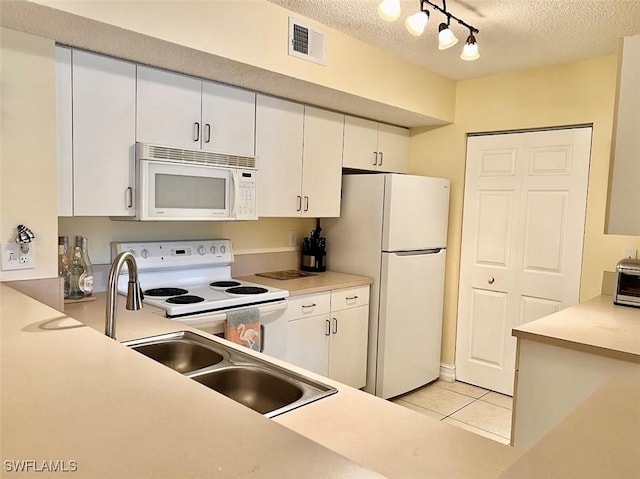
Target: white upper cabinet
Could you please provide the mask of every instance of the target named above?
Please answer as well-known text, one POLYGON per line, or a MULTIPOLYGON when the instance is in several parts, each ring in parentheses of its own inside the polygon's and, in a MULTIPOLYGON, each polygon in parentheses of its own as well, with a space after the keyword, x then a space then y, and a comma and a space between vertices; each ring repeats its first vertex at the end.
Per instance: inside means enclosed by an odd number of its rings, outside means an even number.
POLYGON ((340 213, 340 203, 342 164, 342 151, 344 120, 344 115, 306 106, 304 120, 304 135, 302 189, 302 216, 309 217, 338 217, 340 213))
MULTIPOLYGON (((73 106, 69 117, 68 90, 61 85, 68 85, 68 79, 64 67, 58 64, 59 85, 58 92, 58 122, 67 122, 71 117, 73 134, 71 153, 73 168, 73 180, 59 181, 60 196, 68 199, 59 211, 59 215, 90 216, 129 216, 134 214, 133 199, 135 124, 135 105, 136 85, 135 64, 73 49, 71 73, 73 106), (73 198, 70 209, 69 197, 73 198)), ((69 161, 68 145, 63 153, 58 149, 59 172, 68 171, 69 161)), ((61 123, 58 127, 58 134, 64 144, 68 127, 61 123)))
POLYGON ((202 149, 227 154, 246 156, 255 156, 255 131, 256 93, 249 91, 203 80, 202 91, 202 149))
POLYGON ((408 152, 409 134, 407 129, 379 123, 369 120, 354 117, 346 116, 344 130, 343 167, 363 170, 406 173, 408 152))
POLYGON ((624 38, 619 72, 615 127, 613 134, 612 162, 610 184, 607 229, 608 234, 640 236, 640 189, 637 184, 640 179, 640 162, 639 158, 640 144, 640 35, 624 38))
POLYGON ((237 88, 206 81, 180 74, 143 66, 137 66, 137 123, 136 140, 140 142, 207 150, 219 153, 246 156, 254 156, 255 126, 255 93, 237 88))
POLYGON ((339 216, 340 206, 341 167, 344 115, 301 105, 296 103, 258 94, 256 112, 256 152, 260 174, 259 217, 330 217, 339 216))
POLYGON ((279 217, 293 217, 300 216, 302 166, 303 142, 304 105, 258 94, 256 108, 256 153, 259 173, 258 216, 279 217))
POLYGON ((73 216, 73 154, 72 113, 72 67, 71 63, 72 49, 57 46, 55 50, 56 64, 56 128, 57 148, 56 153, 57 157, 58 195, 58 216, 73 216))

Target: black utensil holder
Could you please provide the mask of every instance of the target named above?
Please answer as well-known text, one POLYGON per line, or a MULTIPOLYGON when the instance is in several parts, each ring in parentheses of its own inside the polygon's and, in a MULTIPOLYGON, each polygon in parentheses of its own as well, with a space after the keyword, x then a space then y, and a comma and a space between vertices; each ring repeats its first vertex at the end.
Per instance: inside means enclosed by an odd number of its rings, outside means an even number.
POLYGON ((326 252, 314 254, 302 254, 302 264, 301 268, 303 271, 322 272, 326 271, 326 252))

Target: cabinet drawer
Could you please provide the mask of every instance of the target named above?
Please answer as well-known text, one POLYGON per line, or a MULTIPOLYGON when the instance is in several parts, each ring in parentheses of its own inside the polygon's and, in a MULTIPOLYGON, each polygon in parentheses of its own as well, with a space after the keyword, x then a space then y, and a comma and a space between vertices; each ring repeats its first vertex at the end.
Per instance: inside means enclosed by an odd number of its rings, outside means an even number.
POLYGON ((366 305, 369 303, 369 286, 362 286, 362 287, 334 290, 331 293, 331 310, 336 311, 366 305))
POLYGON ((287 311, 288 320, 294 320, 302 317, 313 316, 330 312, 331 293, 327 292, 325 293, 312 294, 296 297, 289 300, 287 311))

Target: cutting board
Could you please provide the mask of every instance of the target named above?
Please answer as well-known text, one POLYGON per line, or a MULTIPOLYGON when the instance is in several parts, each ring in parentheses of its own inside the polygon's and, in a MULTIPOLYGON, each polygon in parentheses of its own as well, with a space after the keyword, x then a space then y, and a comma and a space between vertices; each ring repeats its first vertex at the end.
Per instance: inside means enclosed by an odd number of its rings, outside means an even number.
POLYGON ((311 276, 315 276, 317 273, 313 273, 296 270, 284 270, 282 271, 274 271, 270 272, 256 273, 257 276, 265 277, 267 278, 279 280, 287 280, 294 279, 311 276))

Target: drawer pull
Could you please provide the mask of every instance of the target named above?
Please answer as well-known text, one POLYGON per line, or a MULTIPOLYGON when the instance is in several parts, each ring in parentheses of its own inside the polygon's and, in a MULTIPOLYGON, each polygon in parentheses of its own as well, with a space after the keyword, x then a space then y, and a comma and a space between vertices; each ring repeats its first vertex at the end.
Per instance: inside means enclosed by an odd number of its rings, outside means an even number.
POLYGON ((317 306, 316 303, 312 303, 311 305, 302 305, 302 308, 312 308, 317 306))
POLYGON ((353 296, 344 298, 347 300, 345 301, 350 301, 358 299, 358 296, 356 295, 353 296))

